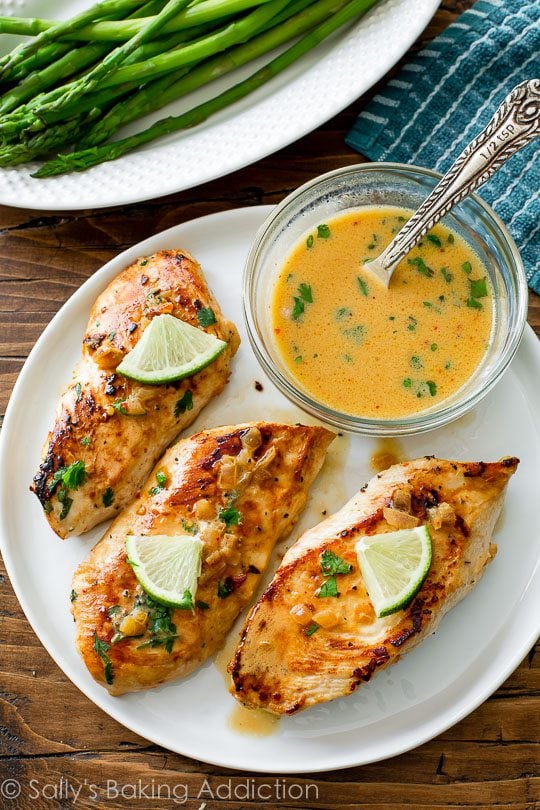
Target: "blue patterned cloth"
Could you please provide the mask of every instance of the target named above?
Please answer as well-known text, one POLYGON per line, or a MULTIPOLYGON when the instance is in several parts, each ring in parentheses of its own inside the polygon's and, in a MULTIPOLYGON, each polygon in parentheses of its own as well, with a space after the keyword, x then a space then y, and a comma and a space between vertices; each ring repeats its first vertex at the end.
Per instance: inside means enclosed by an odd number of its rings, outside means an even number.
MULTIPOLYGON (((536 0, 479 0, 407 64, 373 99, 360 114, 346 139, 347 144, 371 159, 421 165, 444 173, 464 147, 486 124, 507 93, 522 80, 540 77, 540 3, 536 0)), ((540 143, 538 139, 517 154, 480 189, 479 193, 494 209, 509 229, 522 255, 530 288, 540 294, 540 143)))

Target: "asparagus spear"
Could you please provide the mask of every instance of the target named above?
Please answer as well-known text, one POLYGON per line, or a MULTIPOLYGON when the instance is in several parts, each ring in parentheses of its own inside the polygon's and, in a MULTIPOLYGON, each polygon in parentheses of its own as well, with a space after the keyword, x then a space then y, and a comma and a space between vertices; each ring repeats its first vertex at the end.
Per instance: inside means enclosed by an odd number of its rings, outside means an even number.
POLYGON ((33 98, 39 93, 57 82, 61 78, 66 78, 93 64, 107 54, 110 49, 109 44, 97 43, 87 45, 82 48, 76 49, 70 48, 66 54, 38 72, 32 73, 18 85, 13 88, 0 99, 0 115, 15 109, 28 100, 33 98))
MULTIPOLYGON (((244 17, 233 21, 225 27, 193 42, 186 43, 184 47, 157 55, 151 60, 121 67, 105 78, 101 84, 102 88, 109 87, 119 83, 123 84, 137 79, 142 83, 162 74, 183 68, 248 39, 287 5, 290 0, 272 0, 244 17)), ((60 111, 65 96, 50 103, 39 106, 39 115, 46 120, 49 113, 60 111)))
POLYGON ((40 33, 29 43, 21 44, 0 60, 0 77, 28 56, 38 51, 42 45, 53 41, 73 32, 87 24, 104 17, 121 15, 142 5, 142 0, 102 0, 102 2, 66 21, 55 24, 40 33))
POLYGON ((189 4, 192 0, 168 0, 162 11, 154 17, 131 38, 127 42, 111 51, 107 56, 88 73, 67 87, 64 94, 54 102, 52 108, 57 110, 80 97, 84 93, 93 91, 99 81, 110 73, 115 72, 120 64, 139 47, 153 39, 163 27, 169 21, 189 4))
MULTIPOLYGON (((73 44, 69 42, 61 42, 55 41, 42 47, 34 54, 26 58, 12 69, 5 74, 3 78, 4 81, 20 81, 24 79, 32 73, 43 68, 60 59, 67 53, 73 49, 73 44)), ((158 14, 163 4, 164 0, 151 0, 128 16, 131 19, 136 19, 144 16, 158 14)))
POLYGON ((20 81, 35 71, 47 66, 53 61, 61 58, 73 48, 73 43, 65 42, 54 42, 41 47, 36 53, 26 58, 11 70, 6 72, 2 80, 3 82, 14 81, 20 81))
POLYGON ((204 121, 211 115, 246 96, 280 73, 343 25, 368 10, 378 0, 352 0, 348 4, 304 36, 290 48, 246 79, 217 96, 203 103, 179 116, 163 119, 142 132, 119 141, 66 155, 61 155, 45 164, 32 176, 37 177, 48 177, 72 171, 83 171, 102 162, 113 160, 142 145, 150 142, 160 137, 192 127, 204 121))
POLYGON ((348 0, 320 0, 311 6, 311 0, 298 0, 288 5, 275 19, 270 20, 271 30, 264 30, 253 39, 199 65, 182 77, 168 75, 147 84, 135 94, 113 106, 111 110, 98 120, 82 139, 81 146, 85 148, 103 143, 113 135, 123 126, 166 105, 212 81, 282 45, 288 41, 304 33, 343 6, 348 0), (307 11, 300 13, 309 5, 307 11))
MULTIPOLYGON (((127 83, 109 88, 105 88, 103 92, 88 94, 89 101, 82 104, 72 104, 56 113, 52 111, 47 114, 47 120, 39 114, 40 107, 50 104, 63 95, 65 88, 61 87, 48 92, 35 95, 25 104, 21 103, 29 97, 30 91, 36 88, 40 75, 44 74, 42 81, 50 85, 60 80, 70 68, 72 73, 81 68, 86 60, 86 48, 105 48, 109 46, 102 44, 71 50, 69 61, 61 60, 37 76, 35 82, 32 76, 0 99, 0 113, 4 113, 0 118, 0 135, 5 139, 13 139, 26 129, 36 132, 45 128, 47 122, 56 122, 60 120, 70 118, 94 107, 103 107, 116 97, 120 97, 141 84, 137 78, 127 83), (8 116, 17 101, 22 105, 8 116)), ((166 38, 141 45, 125 60, 126 65, 151 58, 165 49, 176 47, 185 41, 191 34, 187 31, 179 31, 166 38)), ((203 28, 189 30, 203 34, 203 28)))
POLYGON ((0 167, 12 166, 31 161, 38 157, 49 153, 60 145, 65 146, 77 141, 80 135, 81 127, 95 117, 91 114, 83 118, 74 120, 52 127, 23 143, 0 147, 0 167))
MULTIPOLYGON (((203 0, 203 2, 194 3, 166 24, 162 30, 164 34, 213 22, 214 20, 232 16, 272 0, 203 0)), ((66 38, 84 41, 124 41, 130 39, 148 22, 148 17, 138 20, 126 20, 102 21, 84 26, 62 36, 66 38)), ((48 20, 7 17, 0 17, 0 33, 9 33, 34 36, 41 32, 45 33, 58 24, 48 20)), ((121 2, 121 0, 109 0, 112 1, 121 2)))

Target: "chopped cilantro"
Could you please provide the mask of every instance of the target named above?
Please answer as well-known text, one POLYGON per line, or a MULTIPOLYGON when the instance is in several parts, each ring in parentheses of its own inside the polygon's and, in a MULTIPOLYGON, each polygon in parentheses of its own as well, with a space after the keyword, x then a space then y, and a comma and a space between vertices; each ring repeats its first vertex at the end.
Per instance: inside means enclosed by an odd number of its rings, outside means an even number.
POLYGON ((447 237, 447 241, 449 244, 453 244, 455 240, 454 237, 455 236, 451 233, 449 233, 447 237))
POLYGON ((481 302, 475 299, 476 298, 469 297, 466 302, 468 308, 481 309, 483 308, 481 302))
POLYGON ((426 234, 426 239, 440 248, 442 245, 441 241, 439 237, 433 234, 426 234))
POLYGON ((331 576, 326 579, 318 590, 316 596, 320 598, 331 597, 338 597, 339 593, 337 587, 337 582, 335 576, 331 576))
POLYGON ((205 307, 197 311, 197 316, 199 323, 202 327, 206 327, 216 323, 216 318, 213 309, 209 307, 205 307))
POLYGON ((52 504, 50 500, 46 500, 43 504, 43 509, 46 514, 50 514, 52 512, 53 508, 52 504))
POLYGON ((308 249, 311 249, 313 246, 314 242, 314 238, 312 234, 311 234, 307 237, 306 241, 306 245, 308 249))
POLYGON ((309 637, 310 636, 314 634, 319 628, 320 630, 320 625, 315 622, 312 622, 305 630, 305 635, 309 637))
POLYGON ((451 283, 453 279, 453 275, 447 268, 443 267, 442 267, 440 271, 444 279, 447 283, 451 283))
POLYGON ((148 647, 164 646, 165 650, 170 654, 172 651, 174 640, 179 637, 176 632, 176 627, 171 620, 171 616, 173 608, 157 602, 147 594, 140 598, 140 605, 145 603, 148 609, 149 623, 149 629, 151 636, 150 640, 138 646, 138 649, 148 647))
POLYGON ((327 239, 331 236, 331 232, 329 226, 326 224, 320 224, 317 228, 317 237, 323 239, 327 239))
POLYGON ((82 446, 87 447, 90 445, 91 441, 91 440, 90 436, 86 436, 82 438, 80 443, 81 443, 82 446))
POLYGON ((346 307, 340 307, 336 312, 335 317, 337 321, 341 321, 344 320, 349 317, 352 316, 352 311, 346 307))
POLYGON ((326 549, 322 552, 320 560, 321 570, 324 576, 333 576, 337 574, 349 574, 352 570, 352 566, 340 557, 330 550, 326 549))
POLYGON ((67 467, 63 467, 55 472, 49 488, 51 492, 58 483, 62 483, 63 487, 69 490, 75 490, 84 484, 88 477, 85 466, 84 460, 77 460, 67 467))
POLYGON ((190 523, 184 519, 183 518, 181 522, 183 528, 188 534, 193 535, 197 534, 199 530, 198 525, 194 523, 190 523))
POLYGON ((105 491, 102 497, 103 506, 107 507, 111 506, 114 500, 114 492, 112 488, 108 487, 105 491))
POLYGON ((238 526, 241 521, 241 514, 234 506, 230 506, 220 510, 218 514, 219 519, 223 522, 228 526, 238 526))
POLYGON ((428 379, 427 383, 426 383, 429 389, 430 394, 432 397, 436 396, 437 392, 437 386, 435 382, 428 379))
POLYGON ((470 262, 467 261, 462 264, 462 269, 466 274, 470 274, 472 271, 472 266, 470 262))
POLYGON ((470 289, 470 296, 476 299, 488 296, 487 284, 486 283, 486 277, 479 279, 469 279, 470 289))
POLYGON ((157 486, 152 487, 149 491, 149 495, 155 495, 162 491, 167 481, 167 475, 161 471, 157 471, 156 474, 157 486))
POLYGON ((222 599, 226 598, 232 594, 234 590, 234 585, 231 578, 227 577, 224 581, 218 581, 217 589, 217 593, 218 597, 222 599))
POLYGON ((174 410, 174 415, 177 419, 181 414, 193 409, 193 398, 192 391, 188 389, 184 393, 182 397, 176 402, 174 410))
POLYGON ((305 312, 305 303, 313 303, 313 297, 311 285, 302 282, 298 287, 298 296, 293 296, 294 306, 291 314, 292 320, 296 320, 305 312))
POLYGON ((124 415, 128 416, 130 415, 128 411, 123 407, 126 401, 127 400, 121 400, 123 399, 119 398, 112 403, 112 407, 121 414, 124 415))
POLYGON ((363 341, 365 332, 364 326, 360 325, 356 325, 356 326, 343 330, 343 334, 348 338, 358 345, 361 345, 363 341))
POLYGON ((58 500, 62 505, 62 508, 59 516, 59 520, 64 520, 67 516, 73 503, 73 499, 68 496, 68 490, 63 486, 58 492, 57 496, 58 500))
POLYGON ((82 395, 82 388, 80 382, 77 382, 75 386, 76 397, 75 401, 77 404, 80 400, 82 395))
POLYGON ((405 378, 402 382, 403 387, 406 388, 411 388, 412 386, 412 382, 411 378, 405 378))
POLYGON ((298 290, 299 295, 302 300, 308 303, 313 303, 313 297, 312 292, 311 285, 304 283, 300 283, 298 290))
POLYGON ((408 331, 415 331, 418 322, 417 319, 412 316, 408 316, 409 323, 408 323, 407 327, 408 331))
POLYGON ((292 320, 296 320, 304 313, 305 307, 304 301, 300 298, 295 296, 294 299, 294 306, 291 314, 292 320))
POLYGON ((113 682, 113 670, 112 663, 107 654, 110 646, 108 643, 99 638, 95 630, 94 635, 93 649, 101 659, 104 665, 104 676, 107 683, 110 684, 113 682))
POLYGON ((437 350, 438 348, 438 344, 436 343, 432 343, 430 348, 433 352, 437 350))
POLYGON ((77 593, 74 589, 71 590, 70 599, 71 603, 75 602, 77 598, 78 594, 77 593))
POLYGON ((368 295, 368 288, 367 284, 362 278, 358 276, 357 279, 357 283, 360 291, 363 296, 367 297, 368 295))
POLYGON ((118 614, 121 610, 119 605, 112 605, 108 610, 108 616, 111 617, 114 615, 118 614))
POLYGON ((434 275, 434 271, 426 265, 425 261, 420 257, 413 258, 409 258, 408 261, 409 264, 416 266, 417 270, 423 275, 427 277, 431 277, 434 275))
POLYGON ((423 301, 423 305, 427 308, 432 308, 433 306, 432 302, 428 301, 423 301))
POLYGON ((186 589, 183 594, 181 603, 176 606, 178 609, 187 610, 194 610, 195 607, 192 595, 190 590, 186 589))
POLYGON ((303 357, 300 355, 299 355, 295 357, 294 360, 295 363, 299 364, 303 362, 303 357))
POLYGON ((416 369, 420 369, 423 368, 423 364, 421 358, 418 356, 412 356, 410 360, 410 364, 412 368, 416 369))

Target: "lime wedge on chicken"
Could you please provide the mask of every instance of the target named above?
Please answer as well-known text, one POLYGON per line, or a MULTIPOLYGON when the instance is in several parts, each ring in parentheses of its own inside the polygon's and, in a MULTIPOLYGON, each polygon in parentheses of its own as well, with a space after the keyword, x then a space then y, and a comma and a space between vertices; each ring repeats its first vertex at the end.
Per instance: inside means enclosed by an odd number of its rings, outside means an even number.
POLYGON ((127 354, 115 371, 139 382, 152 385, 164 384, 191 376, 204 368, 215 360, 227 346, 226 342, 168 314, 164 314, 154 317, 133 350, 127 354))
POLYGON ((132 567, 136 577, 144 590, 156 601, 169 606, 189 609, 193 607, 200 574, 203 544, 201 540, 188 535, 177 535, 173 536, 159 535, 145 536, 131 535, 126 538, 126 546, 128 561, 132 567))
POLYGON ((388 616, 407 606, 420 589, 428 573, 431 564, 432 554, 431 540, 427 527, 423 526, 361 538, 356 544, 357 557, 368 594, 378 617, 388 616))

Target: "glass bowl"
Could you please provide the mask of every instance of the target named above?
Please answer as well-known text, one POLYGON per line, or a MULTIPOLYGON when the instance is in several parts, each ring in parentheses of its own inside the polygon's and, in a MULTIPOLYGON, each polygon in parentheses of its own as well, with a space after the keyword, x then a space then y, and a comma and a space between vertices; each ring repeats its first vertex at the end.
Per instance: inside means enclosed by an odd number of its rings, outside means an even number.
POLYGON ((484 358, 471 377, 457 392, 428 409, 400 418, 368 418, 338 411, 315 399, 287 369, 273 340, 270 309, 274 282, 289 253, 307 231, 341 212, 367 205, 396 206, 416 210, 442 176, 425 168, 389 163, 369 163, 347 167, 319 176, 293 192, 275 208, 259 230, 249 254, 244 272, 243 293, 244 314, 249 338, 256 356, 265 371, 282 393, 306 412, 342 430, 373 436, 392 436, 409 435, 440 427, 458 418, 474 407, 498 381, 511 361, 520 343, 527 317, 527 286, 522 262, 515 244, 504 225, 488 205, 475 194, 459 204, 441 221, 465 239, 483 262, 490 278, 493 292, 493 320, 489 345, 484 358))

